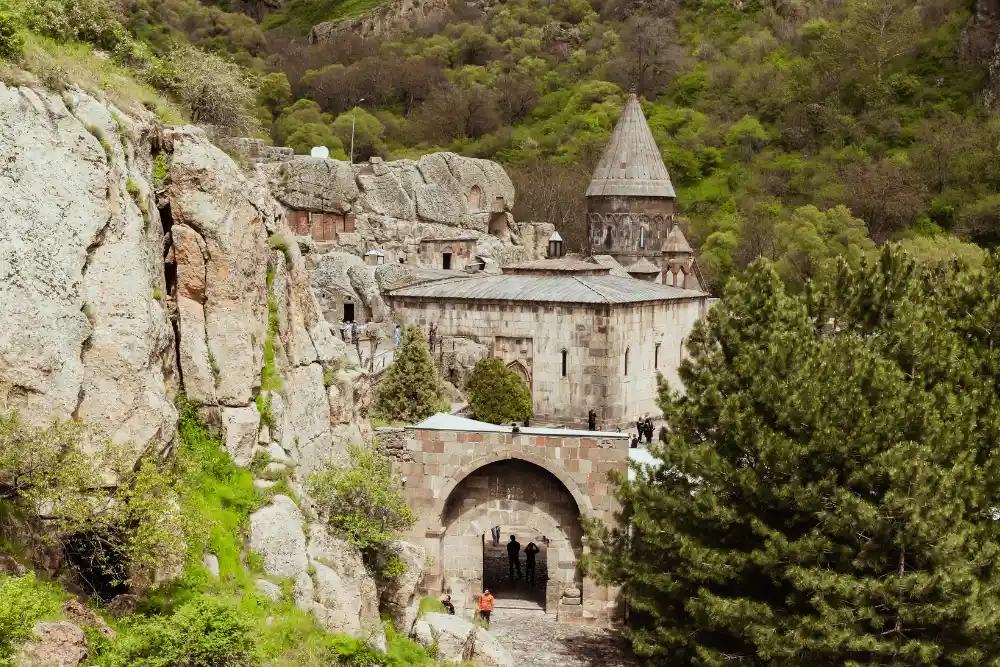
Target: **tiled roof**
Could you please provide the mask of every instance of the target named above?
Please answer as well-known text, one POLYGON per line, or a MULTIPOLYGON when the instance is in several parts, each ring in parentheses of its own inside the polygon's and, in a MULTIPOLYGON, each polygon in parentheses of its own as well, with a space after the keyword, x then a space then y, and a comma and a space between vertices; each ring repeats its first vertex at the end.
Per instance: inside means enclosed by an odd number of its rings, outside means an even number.
POLYGON ((660 273, 661 269, 645 257, 642 257, 631 265, 626 268, 626 271, 630 274, 649 274, 660 273))
POLYGON ((685 237, 679 225, 675 224, 670 231, 664 241, 662 248, 662 252, 677 253, 693 253, 692 249, 685 237))
POLYGON ((389 297, 409 297, 438 300, 511 301, 588 304, 622 304, 691 299, 705 297, 702 292, 610 275, 550 276, 509 275, 479 276, 441 280, 395 289, 389 292, 389 297))
POLYGON ((624 267, 612 256, 604 254, 594 255, 589 260, 594 262, 610 269, 610 274, 615 276, 631 278, 624 267))
POLYGON ((675 198, 675 192, 658 148, 648 126, 637 97, 632 93, 627 103, 592 178, 585 196, 625 196, 675 198))
POLYGON ((512 265, 502 267, 504 272, 519 273, 524 273, 536 271, 561 272, 571 273, 582 272, 588 272, 592 274, 608 273, 609 269, 599 264, 577 259, 563 257, 558 259, 542 259, 527 261, 512 265))

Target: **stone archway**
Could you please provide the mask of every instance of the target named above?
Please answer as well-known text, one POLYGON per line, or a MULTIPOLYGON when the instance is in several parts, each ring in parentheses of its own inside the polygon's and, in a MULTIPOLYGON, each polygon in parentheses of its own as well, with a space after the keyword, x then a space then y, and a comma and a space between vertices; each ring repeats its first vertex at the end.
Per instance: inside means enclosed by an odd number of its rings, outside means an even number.
MULTIPOLYGON (((500 591, 495 591, 499 600, 506 598, 533 599, 542 604, 548 614, 555 615, 562 589, 579 586, 581 579, 575 563, 583 545, 581 509, 570 489, 555 475, 540 465, 521 458, 507 458, 486 463, 458 479, 445 497, 441 518, 441 575, 444 588, 451 593, 455 606, 471 612, 486 580, 493 576, 493 581, 506 579, 502 572, 505 563, 497 563, 496 558, 505 558, 504 544, 513 531, 520 531, 519 541, 524 549, 529 541, 535 541, 542 549, 537 561, 535 588, 521 581, 504 581, 500 591), (493 549, 487 544, 492 526, 500 526, 504 532, 500 549, 493 549)), ((524 554, 520 560, 524 568, 524 554)))
POLYGON ((508 368, 516 373, 524 382, 527 387, 531 390, 531 377, 526 367, 519 361, 513 361, 507 365, 508 368))

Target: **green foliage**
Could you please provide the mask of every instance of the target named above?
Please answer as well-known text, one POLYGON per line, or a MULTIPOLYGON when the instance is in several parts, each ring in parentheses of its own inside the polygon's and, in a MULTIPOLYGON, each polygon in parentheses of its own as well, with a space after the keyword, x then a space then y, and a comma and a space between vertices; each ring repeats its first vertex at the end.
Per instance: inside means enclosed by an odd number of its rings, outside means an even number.
POLYGON ((39 581, 29 572, 25 577, 9 577, 0 575, 0 667, 14 667, 14 656, 17 646, 30 638, 34 624, 38 621, 54 617, 59 611, 64 595, 57 586, 39 581))
POLYGON ((24 42, 23 38, 20 34, 22 24, 18 16, 11 12, 7 11, 0 11, 0 60, 12 60, 16 59, 22 55, 24 48, 24 42))
POLYGON ((444 389, 422 332, 416 326, 410 325, 403 331, 399 348, 395 352, 394 359, 377 388, 372 414, 386 422, 404 421, 410 423, 419 422, 438 411, 445 396, 444 389))
POLYGON ((350 463, 346 466, 327 466, 320 472, 309 475, 307 487, 319 513, 332 533, 341 536, 360 549, 374 553, 386 550, 390 542, 397 538, 400 532, 412 526, 416 518, 404 499, 400 482, 392 473, 390 461, 373 446, 352 445, 350 449, 350 463))
POLYGON ((354 133, 354 154, 355 160, 360 161, 366 160, 370 157, 382 154, 385 149, 382 139, 385 129, 382 123, 374 116, 364 109, 359 108, 339 114, 332 124, 332 131, 339 140, 340 147, 350 149, 353 123, 354 133))
POLYGON ((159 568, 168 570, 183 562, 186 535, 191 526, 187 516, 177 510, 179 496, 168 471, 146 457, 136 464, 136 453, 131 448, 104 441, 91 429, 76 421, 57 422, 41 427, 25 425, 16 412, 0 416, 0 509, 9 514, 24 516, 29 527, 40 524, 44 512, 45 540, 60 544, 71 538, 85 537, 90 549, 80 556, 88 561, 93 571, 101 573, 114 583, 145 584, 159 568), (107 487, 107 478, 118 481, 115 487, 107 487))
MULTIPOLYGON (((264 347, 264 365, 261 372, 261 392, 279 391, 282 387, 283 382, 276 365, 275 358, 275 347, 277 343, 279 320, 278 304, 273 292, 272 284, 274 272, 269 270, 267 282, 268 292, 268 327, 264 347)), ((265 407, 268 415, 270 415, 270 395, 265 398, 258 397, 258 408, 265 407)), ((274 427, 273 418, 269 417, 269 426, 274 427)))
POLYGON ((153 159, 152 173, 152 177, 154 189, 159 190, 165 186, 169 171, 169 163, 167 155, 162 152, 158 152, 153 159))
POLYGON ((633 482, 620 477, 616 494, 623 508, 616 527, 589 527, 594 557, 586 563, 593 575, 619 586, 642 622, 627 632, 646 664, 690 664, 985 665, 1000 660, 1000 552, 995 514, 1000 483, 993 443, 999 417, 996 322, 1000 300, 1000 258, 990 257, 979 271, 941 265, 925 270, 891 244, 874 259, 859 261, 855 269, 843 260, 835 274, 816 282, 801 296, 792 295, 766 262, 753 263, 745 276, 730 281, 723 299, 693 331, 680 372, 685 388, 683 397, 661 382, 660 403, 670 427, 666 440, 651 447, 662 466, 636 468, 633 482))
POLYGON ((193 667, 212 667, 218 665, 237 667, 251 667, 262 663, 255 639, 255 625, 252 616, 229 600, 211 596, 200 596, 182 604, 170 616, 134 617, 123 624, 119 630, 120 637, 114 643, 108 642, 100 646, 96 658, 100 667, 170 667, 176 665, 189 665, 193 667))
POLYGON ((420 601, 418 615, 422 615, 428 613, 446 613, 446 610, 439 598, 432 596, 424 596, 420 601))
POLYGON ((514 422, 522 422, 532 416, 532 404, 530 391, 521 377, 500 359, 495 357, 489 357, 477 362, 469 378, 467 386, 470 408, 476 419, 496 424, 508 424, 514 422))

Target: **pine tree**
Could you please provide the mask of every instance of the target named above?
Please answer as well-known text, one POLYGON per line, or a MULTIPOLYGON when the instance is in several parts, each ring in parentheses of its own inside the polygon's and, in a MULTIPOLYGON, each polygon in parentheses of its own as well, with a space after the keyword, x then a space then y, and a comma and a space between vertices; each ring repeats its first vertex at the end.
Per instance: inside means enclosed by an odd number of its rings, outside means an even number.
POLYGON ((435 414, 447 404, 444 388, 422 333, 416 326, 411 325, 405 329, 392 363, 386 371, 386 375, 377 388, 373 411, 376 416, 389 422, 400 421, 415 423, 435 414))
POLYGON ((994 452, 1000 431, 1000 265, 995 258, 979 274, 947 270, 924 275, 892 246, 854 272, 844 265, 828 285, 811 285, 804 296, 789 296, 771 267, 760 262, 727 288, 724 299, 693 332, 681 373, 686 395, 673 394, 661 381, 660 402, 671 429, 666 442, 651 446, 663 467, 638 469, 634 482, 620 480, 617 495, 623 508, 616 526, 590 526, 594 554, 587 565, 601 579, 620 586, 639 623, 628 631, 636 651, 652 665, 745 666, 1000 665, 1000 553, 997 546, 998 473, 994 452))
POLYGON ((496 424, 506 424, 523 421, 532 416, 532 401, 530 391, 521 377, 511 369, 507 367, 500 358, 490 357, 476 362, 467 384, 470 408, 476 419, 496 424))

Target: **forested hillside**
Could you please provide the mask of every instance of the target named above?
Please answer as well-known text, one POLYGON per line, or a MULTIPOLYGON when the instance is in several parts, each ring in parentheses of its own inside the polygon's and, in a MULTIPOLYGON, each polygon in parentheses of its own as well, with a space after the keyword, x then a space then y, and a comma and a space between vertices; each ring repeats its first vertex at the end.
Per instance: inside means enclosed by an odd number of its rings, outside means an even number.
MULTIPOLYGON (((979 250, 952 237, 991 247, 1000 242, 1000 126, 994 117, 989 72, 998 23, 988 2, 969 0, 661 0, 509 0, 488 5, 453 2, 450 13, 411 32, 364 40, 352 36, 310 44, 308 30, 317 22, 362 13, 377 4, 367 0, 222 0, 213 4, 191 0, 85 0, 0 0, 16 8, 68 5, 116 15, 154 62, 176 62, 176 48, 189 42, 241 65, 250 75, 259 134, 304 153, 321 143, 343 158, 350 144, 351 109, 358 104, 355 158, 414 156, 437 148, 498 160, 511 171, 519 190, 519 216, 553 221, 577 249, 585 237, 582 193, 630 88, 637 91, 678 191, 680 209, 714 286, 761 254, 776 259, 780 273, 794 285, 815 274, 835 254, 858 258, 873 245, 898 237, 919 255, 941 260, 956 254, 978 262, 979 250)), ((99 35, 60 34, 28 13, 22 24, 57 38, 102 42, 99 35)), ((184 83, 165 75, 152 65, 145 77, 154 87, 176 92, 184 83)))

